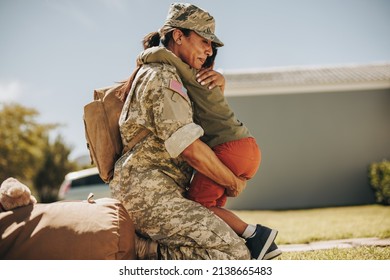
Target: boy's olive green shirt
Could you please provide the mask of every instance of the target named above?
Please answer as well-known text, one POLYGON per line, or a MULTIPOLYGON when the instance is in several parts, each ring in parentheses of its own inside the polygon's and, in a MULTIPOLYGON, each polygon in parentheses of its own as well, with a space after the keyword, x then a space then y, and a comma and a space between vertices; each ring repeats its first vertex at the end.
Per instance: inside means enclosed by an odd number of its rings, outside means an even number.
POLYGON ((137 61, 139 64, 156 63, 165 63, 174 66, 177 70, 179 75, 183 82, 189 96, 193 104, 194 110, 194 121, 202 127, 205 134, 200 139, 211 147, 213 147, 219 144, 248 137, 253 137, 246 126, 237 119, 233 111, 230 107, 219 87, 216 87, 211 90, 197 82, 196 77, 197 71, 184 62, 170 51, 163 47, 152 47, 142 52, 137 61))

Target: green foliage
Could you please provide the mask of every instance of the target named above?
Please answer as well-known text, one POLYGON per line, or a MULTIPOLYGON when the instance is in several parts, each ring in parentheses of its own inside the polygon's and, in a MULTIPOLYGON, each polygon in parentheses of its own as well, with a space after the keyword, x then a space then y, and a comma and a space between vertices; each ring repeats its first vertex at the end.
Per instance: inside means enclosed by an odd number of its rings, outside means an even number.
POLYGON ((386 205, 390 205, 390 161, 385 160, 378 162, 372 163, 369 167, 369 173, 370 183, 372 187, 375 192, 376 200, 379 203, 386 205))
POLYGON ((56 124, 39 124, 36 119, 40 114, 34 109, 15 104, 3 104, 0 109, 0 183, 10 176, 16 178, 38 192, 38 196, 41 202, 48 202, 53 200, 52 194, 58 192, 58 188, 66 173, 75 168, 75 165, 67 160, 71 150, 65 145, 59 136, 52 145, 49 140, 49 132, 58 127, 56 124))
POLYGON ((0 182, 9 177, 14 177, 24 181, 31 179, 40 163, 42 156, 42 149, 45 144, 42 140, 47 138, 49 131, 54 125, 42 125, 37 123, 35 119, 39 114, 36 110, 28 108, 15 104, 4 105, 0 111, 0 182))
POLYGON ((57 200, 58 194, 58 189, 63 180, 65 175, 69 172, 78 168, 75 163, 68 160, 71 149, 65 145, 61 137, 59 135, 53 144, 48 142, 44 148, 43 153, 43 160, 41 168, 38 170, 33 179, 34 185, 38 193, 41 202, 45 203, 49 203, 57 200))

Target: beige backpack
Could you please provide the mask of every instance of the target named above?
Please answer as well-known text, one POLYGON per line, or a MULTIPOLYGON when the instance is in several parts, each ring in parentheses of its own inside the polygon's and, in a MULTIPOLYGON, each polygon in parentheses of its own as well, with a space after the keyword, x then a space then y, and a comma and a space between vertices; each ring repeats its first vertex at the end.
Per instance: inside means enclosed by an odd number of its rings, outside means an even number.
POLYGON ((84 106, 84 115, 83 115, 86 139, 91 159, 91 163, 96 165, 99 171, 100 176, 104 182, 109 183, 113 176, 115 163, 120 156, 125 152, 129 150, 137 143, 143 139, 150 131, 145 129, 138 133, 127 147, 123 147, 119 129, 119 118, 126 98, 130 89, 139 67, 137 67, 127 82, 119 83, 112 86, 94 90, 94 100, 90 103, 84 106), (125 83, 127 83, 125 91, 123 89, 125 83))

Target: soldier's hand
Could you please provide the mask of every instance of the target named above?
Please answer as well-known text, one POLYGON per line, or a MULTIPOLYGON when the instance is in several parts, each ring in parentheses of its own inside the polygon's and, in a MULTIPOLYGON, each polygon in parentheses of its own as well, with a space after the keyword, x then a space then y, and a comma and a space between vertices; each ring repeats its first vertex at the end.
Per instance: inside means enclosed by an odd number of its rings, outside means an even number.
POLYGON ((235 187, 234 188, 226 189, 226 195, 230 197, 237 197, 246 187, 246 179, 244 178, 237 178, 237 182, 235 187))

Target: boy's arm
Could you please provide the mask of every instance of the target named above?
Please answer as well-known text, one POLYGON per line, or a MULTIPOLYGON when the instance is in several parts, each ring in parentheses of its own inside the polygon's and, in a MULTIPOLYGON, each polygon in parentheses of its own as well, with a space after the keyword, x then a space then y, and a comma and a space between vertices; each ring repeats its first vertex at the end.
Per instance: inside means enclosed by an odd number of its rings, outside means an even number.
MULTIPOLYGON (((155 63, 165 63, 171 65, 175 67, 187 90, 193 94, 203 94, 208 91, 222 91, 224 88, 224 80, 223 76, 219 73, 215 71, 209 69, 208 72, 211 72, 206 76, 209 77, 214 72, 212 80, 215 81, 218 73, 223 79, 222 83, 219 76, 218 83, 218 87, 213 86, 210 88, 207 87, 207 83, 203 84, 203 85, 197 81, 197 71, 184 62, 178 57, 170 51, 164 47, 152 47, 143 51, 138 58, 138 64, 155 63), (223 83, 222 87, 219 86, 223 83)), ((202 70, 198 73, 203 73, 202 70)))
POLYGON ((184 62, 178 57, 170 51, 164 47, 152 47, 143 51, 138 58, 138 62, 142 64, 153 63, 165 63, 174 66, 178 71, 178 73, 183 80, 189 82, 194 81, 196 82, 195 78, 197 71, 184 62))

